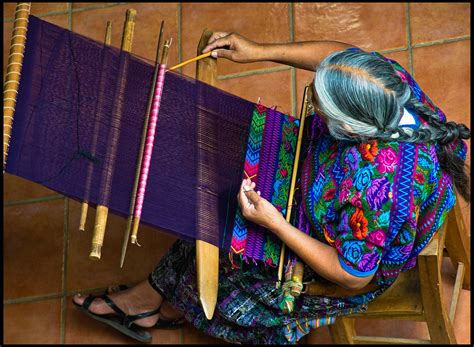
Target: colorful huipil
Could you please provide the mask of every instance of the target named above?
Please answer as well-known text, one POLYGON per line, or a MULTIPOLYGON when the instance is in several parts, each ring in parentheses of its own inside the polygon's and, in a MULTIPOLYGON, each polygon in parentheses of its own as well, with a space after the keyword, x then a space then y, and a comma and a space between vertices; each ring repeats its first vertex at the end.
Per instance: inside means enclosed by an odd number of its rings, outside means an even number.
MULTIPOLYGON (((358 295, 338 298, 319 296, 302 295, 296 299, 293 314, 284 314, 279 307, 283 293, 274 287, 278 272, 266 263, 264 258, 256 262, 242 262, 238 270, 234 269, 225 254, 221 255, 220 262, 218 301, 213 319, 208 321, 200 307, 195 280, 195 246, 179 240, 150 275, 149 280, 152 285, 185 314, 186 319, 199 329, 212 336, 236 343, 293 344, 315 327, 334 323, 337 317, 366 310, 367 304, 388 289, 400 273, 414 267, 417 256, 441 225, 456 201, 452 179, 441 170, 436 153, 437 143, 414 144, 394 141, 390 142, 372 141, 361 143, 335 140, 330 134, 322 118, 316 113, 308 118, 301 161, 303 166, 298 181, 297 207, 293 222, 300 230, 337 249, 342 268, 355 275, 364 276, 374 273, 372 282, 379 285, 379 289, 358 295)), ((442 121, 447 120, 442 111, 431 102, 408 73, 399 64, 376 53, 371 53, 389 62, 410 87, 418 99, 437 113, 442 121)), ((305 264, 303 281, 328 282, 305 264)), ((463 141, 454 141, 449 148, 465 160, 467 147, 463 141)), ((418 124, 424 123, 412 110, 408 109, 418 124)))

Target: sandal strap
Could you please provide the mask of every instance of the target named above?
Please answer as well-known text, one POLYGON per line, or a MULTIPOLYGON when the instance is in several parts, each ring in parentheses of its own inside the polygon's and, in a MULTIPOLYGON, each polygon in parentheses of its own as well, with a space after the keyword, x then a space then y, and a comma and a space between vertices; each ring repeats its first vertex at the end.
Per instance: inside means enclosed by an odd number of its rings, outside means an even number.
POLYGON ((112 301, 108 295, 104 294, 99 296, 98 297, 104 300, 107 304, 110 307, 122 318, 123 318, 127 317, 126 313, 122 310, 112 301))
POLYGON ((104 294, 105 295, 100 296, 100 298, 104 299, 104 300, 123 320, 123 324, 128 326, 129 327, 135 321, 139 319, 144 318, 158 314, 159 310, 159 307, 155 310, 138 314, 134 315, 128 315, 124 312, 111 300, 109 296, 104 294))
POLYGON ((82 308, 88 311, 90 306, 94 300, 95 300, 97 296, 93 295, 94 294, 89 294, 83 302, 81 306, 82 306, 82 308))

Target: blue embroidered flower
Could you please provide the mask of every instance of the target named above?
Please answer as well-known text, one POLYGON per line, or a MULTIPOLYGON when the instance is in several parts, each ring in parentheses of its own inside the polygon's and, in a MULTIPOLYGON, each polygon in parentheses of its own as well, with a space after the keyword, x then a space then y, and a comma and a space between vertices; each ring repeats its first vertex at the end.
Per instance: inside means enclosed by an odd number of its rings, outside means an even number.
POLYGON ((343 246, 342 248, 343 256, 345 259, 351 263, 355 264, 359 262, 362 257, 362 246, 364 242, 360 241, 346 241, 343 246))
POLYGON ((351 147, 347 152, 346 157, 345 155, 344 162, 351 168, 349 169, 354 170, 358 168, 359 164, 361 158, 359 153, 355 147, 351 147))
POLYGON ((354 184, 357 190, 362 191, 367 188, 370 184, 372 179, 371 166, 366 166, 358 171, 354 176, 354 184))

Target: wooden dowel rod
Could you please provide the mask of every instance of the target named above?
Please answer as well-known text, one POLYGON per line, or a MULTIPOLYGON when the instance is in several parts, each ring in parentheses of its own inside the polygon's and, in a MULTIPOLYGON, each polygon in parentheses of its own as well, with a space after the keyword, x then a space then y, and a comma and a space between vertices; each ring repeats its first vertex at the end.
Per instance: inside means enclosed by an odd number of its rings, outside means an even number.
POLYGON ((199 60, 211 56, 211 52, 210 52, 203 54, 185 61, 172 67, 167 70, 169 71, 174 70, 184 66, 188 64, 199 60))
POLYGON ((164 28, 164 21, 162 21, 160 27, 155 62, 155 66, 147 108, 142 131, 141 140, 136 167, 134 185, 132 191, 129 214, 127 221, 127 225, 124 237, 120 262, 120 266, 122 269, 125 258, 132 225, 133 215, 135 206, 137 190, 138 188, 141 167, 143 159, 143 155, 146 141, 146 137, 151 108, 153 100, 154 90, 158 74, 160 62, 160 55, 159 57, 164 28))
MULTIPOLYGON (((139 246, 137 239, 138 230, 140 221, 140 216, 134 216, 133 226, 131 238, 131 242, 132 244, 136 244, 139 246)), ((165 41, 160 66, 166 66, 168 58, 169 49, 172 41, 172 39, 165 41)), ((156 102, 155 98, 158 96, 154 94, 154 98, 153 102, 156 102)), ((146 179, 145 177, 145 182, 142 184, 146 185, 146 179)), ((143 179, 142 177, 139 179, 143 179)), ((139 174, 142 175, 142 173, 139 174)), ((158 111, 159 113, 159 108, 158 111)))
POLYGON ((6 79, 4 85, 3 110, 3 172, 5 173, 7 158, 11 135, 18 90, 21 77, 21 73, 26 40, 29 14, 30 14, 31 3, 18 3, 16 7, 14 26, 13 26, 11 43, 9 53, 9 58, 7 68, 6 79))
MULTIPOLYGON (((107 217, 108 215, 108 208, 103 205, 97 205, 96 220, 94 224, 94 231, 92 248, 90 253, 89 258, 93 260, 98 260, 101 256, 101 250, 105 233, 107 217), (95 241, 102 242, 101 244, 95 243, 95 241)), ((131 9, 127 9, 121 45, 121 49, 126 52, 130 52, 132 48, 133 34, 135 23, 136 10, 131 9)), ((114 131, 110 136, 112 137, 111 141, 113 141, 111 148, 108 148, 112 151, 115 149, 116 141, 118 141, 117 135, 114 131)), ((108 175, 106 179, 105 187, 109 186, 111 178, 108 175)), ((119 95, 122 93, 119 90, 119 95)), ((120 100, 115 101, 120 103, 120 100)), ((121 87, 122 90, 123 85, 121 87)))
MULTIPOLYGON (((286 217, 286 221, 290 222, 291 215, 293 203, 294 193, 298 168, 302 140, 305 120, 307 112, 308 98, 308 91, 310 87, 306 86, 303 99, 303 104, 300 115, 300 123, 299 127, 297 145, 296 149, 295 158, 290 186, 288 202, 286 217)), ((278 289, 281 285, 283 271, 283 267, 285 250, 285 245, 283 242, 281 250, 278 274, 278 282, 275 284, 278 289)))
MULTIPOLYGON (((86 180, 86 194, 85 201, 82 203, 80 220, 79 227, 79 231, 85 231, 85 227, 87 218, 88 206, 89 192, 91 184, 93 171, 93 166, 90 162, 89 165, 86 180)), ((104 42, 106 46, 110 46, 111 42, 112 32, 112 24, 110 20, 107 23, 105 39, 104 42)), ((96 149, 96 146, 98 138, 98 126, 100 123, 97 119, 94 127, 93 138, 91 148, 91 152, 94 153, 96 149)), ((100 112, 100 106, 97 107, 98 111, 100 112)), ((102 90, 98 93, 101 94, 102 90)))

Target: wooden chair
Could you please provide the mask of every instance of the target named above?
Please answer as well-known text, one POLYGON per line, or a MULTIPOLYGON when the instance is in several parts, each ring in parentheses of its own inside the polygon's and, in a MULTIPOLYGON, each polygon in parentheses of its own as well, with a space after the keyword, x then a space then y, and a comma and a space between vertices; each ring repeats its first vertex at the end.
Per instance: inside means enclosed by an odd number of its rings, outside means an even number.
POLYGON ((452 325, 462 285, 464 279, 464 288, 469 288, 470 282, 470 253, 467 230, 465 229, 459 205, 456 204, 439 231, 418 256, 416 267, 406 272, 400 274, 396 281, 386 292, 369 304, 368 311, 344 317, 338 317, 335 324, 328 326, 334 343, 353 344, 379 343, 412 344, 428 343, 441 344, 457 344, 452 325), (402 320, 426 321, 431 340, 411 339, 406 339, 391 337, 357 336, 355 329, 355 319, 402 320), (450 308, 446 307, 443 300, 443 291, 441 279, 441 266, 445 246, 452 261, 457 264, 457 273, 450 308))

